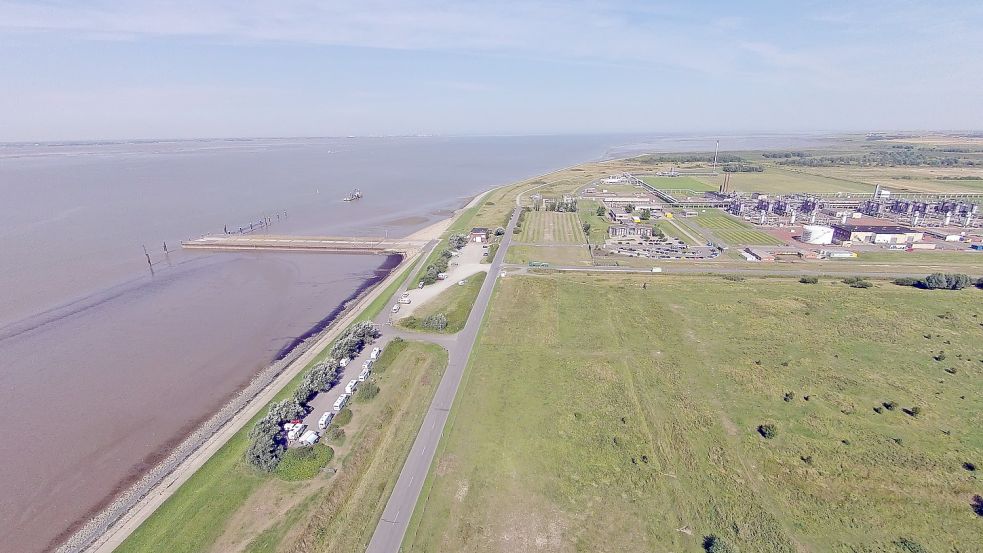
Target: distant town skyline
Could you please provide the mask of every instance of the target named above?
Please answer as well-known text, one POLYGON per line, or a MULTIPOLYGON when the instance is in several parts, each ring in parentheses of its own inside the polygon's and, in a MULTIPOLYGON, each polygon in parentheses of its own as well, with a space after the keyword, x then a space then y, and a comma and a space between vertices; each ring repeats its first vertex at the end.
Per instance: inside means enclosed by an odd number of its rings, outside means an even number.
POLYGON ((413 4, 392 1, 239 3, 230 1, 52 2, 0 0, 0 141, 259 136, 442 135, 772 131, 983 130, 983 110, 978 109, 983 78, 982 4, 973 1, 761 2, 739 6, 724 2, 417 2, 413 4))

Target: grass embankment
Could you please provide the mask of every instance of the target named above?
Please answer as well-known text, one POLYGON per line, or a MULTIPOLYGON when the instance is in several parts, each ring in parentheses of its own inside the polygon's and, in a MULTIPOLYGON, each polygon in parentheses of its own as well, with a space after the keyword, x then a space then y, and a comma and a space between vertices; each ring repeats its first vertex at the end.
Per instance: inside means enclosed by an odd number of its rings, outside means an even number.
POLYGON ((480 272, 467 277, 465 285, 461 286, 455 284, 425 304, 412 315, 399 320, 398 325, 406 329, 428 332, 453 333, 460 331, 465 326, 476 298, 487 275, 485 272, 480 272), (447 325, 442 331, 424 327, 422 323, 428 317, 442 312, 447 318, 447 325))
MULTIPOLYGON (((340 455, 321 463, 331 449, 325 445, 315 448, 316 459, 301 458, 302 454, 290 451, 274 474, 259 473, 244 461, 243 454, 247 445, 246 430, 238 433, 121 545, 117 551, 193 551, 241 549, 249 543, 249 550, 271 551, 284 540, 299 538, 299 534, 290 531, 295 525, 311 523, 328 508, 342 508, 365 519, 364 525, 373 525, 384 504, 446 364, 446 352, 437 345, 415 342, 405 342, 388 347, 373 374, 381 391, 373 401, 353 407, 355 417, 345 428, 344 447, 334 443, 340 455), (334 475, 319 471, 323 465, 338 472, 334 475), (364 505, 358 497, 373 496, 364 505)), ((369 539, 363 528, 360 538, 369 539)))
POLYGON ((852 289, 835 279, 802 285, 794 279, 751 279, 735 282, 716 277, 564 275, 510 278, 500 282, 402 551, 576 550, 581 551, 698 551, 705 535, 716 534, 747 551, 898 551, 894 543, 904 537, 931 551, 977 550, 983 520, 970 509, 973 495, 983 493, 983 483, 963 463, 983 464, 983 349, 983 290, 925 291, 878 282, 873 289, 852 289), (778 435, 766 440, 756 428, 774 424, 778 435), (917 417, 902 411, 918 406, 917 417))
POLYGON ((530 211, 526 215, 521 231, 516 238, 516 241, 524 243, 547 244, 557 244, 561 245, 572 244, 584 244, 586 240, 579 217, 575 212, 530 211))
POLYGON ((744 222, 716 210, 702 213, 694 219, 695 223, 701 227, 710 231, 715 236, 728 244, 736 246, 741 245, 750 246, 761 245, 767 246, 784 244, 781 240, 767 233, 757 230, 744 222))
MULTIPOLYGON (((267 405, 224 445, 136 530, 121 545, 116 551, 201 551, 213 544, 224 531, 224 525, 249 499, 252 494, 277 477, 258 472, 247 465, 243 458, 248 442, 248 432, 267 411, 267 405)), ((377 315, 409 274, 410 268, 406 267, 399 275, 380 295, 363 310, 356 320, 368 320, 377 315)), ((290 397, 309 369, 329 356, 330 347, 326 347, 322 354, 316 357, 273 398, 272 403, 290 397)))

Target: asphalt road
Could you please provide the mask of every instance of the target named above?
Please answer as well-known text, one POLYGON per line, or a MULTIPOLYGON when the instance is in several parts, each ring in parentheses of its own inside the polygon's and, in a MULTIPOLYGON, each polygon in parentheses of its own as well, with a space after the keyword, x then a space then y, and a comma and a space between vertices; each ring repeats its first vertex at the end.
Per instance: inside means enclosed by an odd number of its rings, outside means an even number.
POLYGON ((398 551, 406 531, 408 522, 419 497, 461 380, 484 315, 502 266, 505 253, 510 245, 519 212, 518 208, 513 212, 500 246, 490 267, 489 276, 483 283, 464 328, 450 340, 441 340, 449 355, 447 367, 387 504, 367 549, 367 553, 394 553, 398 551))

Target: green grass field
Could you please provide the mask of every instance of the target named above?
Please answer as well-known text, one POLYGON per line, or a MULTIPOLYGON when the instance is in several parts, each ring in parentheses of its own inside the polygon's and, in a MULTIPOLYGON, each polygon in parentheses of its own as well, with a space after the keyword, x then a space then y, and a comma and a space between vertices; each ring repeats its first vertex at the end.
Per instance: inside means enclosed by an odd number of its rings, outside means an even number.
POLYGON ((755 229, 744 222, 718 211, 709 210, 697 216, 694 220, 697 225, 710 231, 715 236, 731 245, 782 245, 782 241, 771 235, 755 229))
MULTIPOLYGON (((685 233, 682 232, 668 220, 660 219, 655 222, 655 226, 665 234, 668 236, 677 238, 689 245, 703 245, 699 241, 692 238, 685 233)), ((676 222, 679 223, 678 219, 676 222)))
POLYGON ((422 306, 410 316, 398 320, 398 326, 408 329, 429 332, 454 333, 460 331, 465 326, 476 298, 487 275, 484 271, 467 277, 467 283, 463 286, 453 285, 422 306), (447 318, 447 327, 441 331, 423 327, 421 322, 429 316, 442 312, 447 318))
POLYGON ((578 201, 578 214, 582 223, 586 222, 590 224, 590 229, 587 237, 591 244, 603 244, 608 235, 608 229, 611 224, 606 216, 598 216, 596 212, 601 203, 594 201, 578 201))
POLYGON ((648 184, 660 190, 679 189, 687 189, 697 193, 718 190, 718 185, 691 177, 684 176, 674 177, 640 176, 641 179, 648 184))
MULTIPOLYGON (((796 168, 787 168, 766 164, 765 171, 758 173, 730 173, 729 185, 732 190, 751 192, 759 192, 775 194, 797 192, 872 192, 874 187, 870 185, 847 178, 839 178, 810 173, 796 168)), ((717 176, 697 177, 708 186, 712 186, 715 191, 723 181, 723 173, 717 176)))
POLYGON ((584 244, 586 240, 582 228, 582 224, 577 213, 566 212, 530 211, 526 215, 521 231, 514 240, 519 242, 541 244, 584 244))
POLYGON ((508 263, 525 264, 531 261, 540 261, 560 266, 590 266, 592 261, 586 245, 574 246, 550 246, 516 245, 512 244, 506 253, 504 261, 508 263))
POLYGON ((931 551, 979 551, 983 520, 971 509, 972 496, 983 493, 983 482, 962 464, 983 465, 983 290, 931 292, 881 282, 863 291, 826 278, 816 285, 778 278, 730 282, 719 277, 550 275, 511 278, 500 282, 430 474, 404 541, 402 551, 700 551, 704 536, 717 535, 746 552, 906 552, 895 545, 902 537, 931 551), (765 440, 756 428, 774 424, 778 434, 765 440), (901 410, 918 406, 921 412, 915 417, 901 410))
MULTIPOLYGON (((162 551, 184 552, 241 550, 272 551, 286 541, 297 542, 303 534, 292 530, 295 526, 313 524, 338 507, 346 509, 347 516, 366 522, 349 528, 350 536, 332 535, 333 543, 367 542, 412 441, 446 363, 446 352, 437 345, 407 341, 381 370, 375 371, 381 391, 373 401, 353 407, 354 420, 344 427, 348 435, 343 446, 332 444, 335 450, 334 459, 325 459, 331 449, 321 446, 317 459, 290 459, 278 474, 263 474, 248 466, 243 458, 251 422, 222 448, 116 550, 121 552, 162 551), (312 465, 319 469, 323 461, 339 472, 333 476, 315 471, 312 478, 312 465)), ((286 387, 276 400, 287 398, 299 380, 286 387)), ((304 546, 293 551, 309 551, 317 548, 304 546)))

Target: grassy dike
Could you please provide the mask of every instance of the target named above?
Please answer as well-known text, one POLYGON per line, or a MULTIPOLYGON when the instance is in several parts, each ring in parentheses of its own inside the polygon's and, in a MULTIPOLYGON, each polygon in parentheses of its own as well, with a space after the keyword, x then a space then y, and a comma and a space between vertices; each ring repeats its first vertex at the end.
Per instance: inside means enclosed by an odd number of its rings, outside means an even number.
MULTIPOLYGON (((248 499, 257 489, 275 476, 263 474, 245 465, 243 454, 248 444, 248 432, 267 411, 268 404, 234 435, 166 501, 118 547, 116 551, 200 551, 209 547, 223 532, 224 524, 248 499)), ((378 315, 408 276, 413 268, 409 265, 356 317, 355 322, 371 319, 378 315)), ((328 356, 331 348, 326 348, 275 395, 271 403, 288 398, 310 368, 328 356)))
POLYGON ((982 519, 973 512, 974 495, 983 495, 978 469, 983 463, 983 395, 983 290, 925 291, 879 281, 869 290, 851 288, 834 278, 806 285, 793 278, 728 280, 717 276, 555 275, 510 277, 499 283, 401 550, 405 552, 533 550, 569 551, 698 551, 705 536, 716 535, 745 551, 901 551, 895 543, 920 544, 927 551, 976 551, 982 519), (760 425, 774 425, 778 431, 768 439, 758 431, 760 425))

